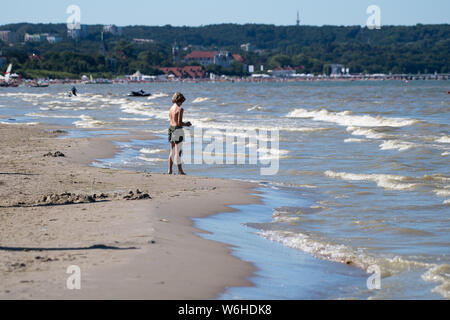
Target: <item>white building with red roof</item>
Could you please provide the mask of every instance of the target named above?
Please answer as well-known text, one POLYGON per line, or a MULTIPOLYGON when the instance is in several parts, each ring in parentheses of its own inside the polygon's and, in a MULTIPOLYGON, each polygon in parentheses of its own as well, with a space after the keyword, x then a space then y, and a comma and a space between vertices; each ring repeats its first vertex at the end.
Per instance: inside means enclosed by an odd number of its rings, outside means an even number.
POLYGON ((194 62, 206 67, 212 64, 215 64, 215 59, 216 55, 220 52, 214 51, 194 51, 190 53, 184 58, 184 59, 186 63, 194 62))
POLYGON ((194 79, 203 78, 205 74, 205 72, 201 66, 187 66, 182 68, 176 67, 159 67, 158 69, 164 72, 167 77, 173 76, 180 79, 185 78, 190 78, 194 79))
POLYGON ((280 78, 290 77, 294 76, 296 74, 296 70, 289 66, 285 66, 287 67, 278 67, 272 70, 272 75, 275 77, 282 77, 280 78))

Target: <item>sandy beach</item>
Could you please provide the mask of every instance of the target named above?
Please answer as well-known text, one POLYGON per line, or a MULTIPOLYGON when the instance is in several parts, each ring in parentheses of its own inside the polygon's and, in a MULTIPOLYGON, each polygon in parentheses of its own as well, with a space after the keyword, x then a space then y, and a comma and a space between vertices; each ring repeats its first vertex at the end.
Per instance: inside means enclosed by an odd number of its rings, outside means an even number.
MULTIPOLYGON (((62 139, 64 132, 55 127, 0 125, 1 140, 0 175, 0 299, 214 299, 228 286, 250 286, 248 279, 253 273, 253 266, 230 255, 225 245, 200 238, 196 233, 202 232, 193 228, 192 217, 202 217, 219 212, 232 211, 229 205, 257 203, 260 199, 253 194, 255 185, 244 182, 187 176, 167 175, 106 169, 89 166, 96 159, 112 156, 116 151, 111 135, 97 138, 62 139), (81 290, 66 289, 67 268, 73 265, 81 268, 81 290)), ((114 137, 114 141, 125 141, 129 139, 148 139, 152 137, 136 135, 132 137, 114 137)))

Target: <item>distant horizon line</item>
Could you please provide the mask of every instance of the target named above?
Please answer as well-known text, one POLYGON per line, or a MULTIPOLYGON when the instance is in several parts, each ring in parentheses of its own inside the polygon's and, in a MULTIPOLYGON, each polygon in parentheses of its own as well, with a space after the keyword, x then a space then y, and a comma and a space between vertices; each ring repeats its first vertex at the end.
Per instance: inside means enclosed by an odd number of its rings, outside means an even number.
MULTIPOLYGON (((99 26, 114 25, 118 27, 168 27, 181 28, 185 27, 194 28, 199 28, 211 26, 226 25, 236 25, 240 26, 253 25, 269 26, 280 27, 322 27, 359 27, 364 28, 367 26, 358 24, 352 25, 326 25, 328 24, 320 25, 298 25, 294 24, 284 25, 280 25, 265 23, 242 23, 225 22, 221 23, 200 25, 174 25, 170 24, 160 25, 146 25, 142 24, 128 25, 120 25, 112 23, 106 23, 102 24, 98 23, 91 24, 87 23, 83 23, 80 25, 93 26, 99 26)), ((66 25, 68 22, 13 22, 9 23, 0 25, 1 26, 15 25, 19 24, 42 25, 66 25)), ((418 23, 414 24, 392 25, 387 24, 380 27, 412 27, 420 25, 427 26, 450 25, 450 23, 418 23)))

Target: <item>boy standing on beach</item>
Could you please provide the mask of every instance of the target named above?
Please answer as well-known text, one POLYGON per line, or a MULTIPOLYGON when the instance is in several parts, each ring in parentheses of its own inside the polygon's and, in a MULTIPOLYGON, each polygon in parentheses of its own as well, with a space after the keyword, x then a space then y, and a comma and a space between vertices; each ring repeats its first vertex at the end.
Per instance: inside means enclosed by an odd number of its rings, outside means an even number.
POLYGON ((171 150, 169 158, 169 166, 168 175, 173 173, 172 167, 173 169, 174 158, 175 156, 175 161, 178 167, 178 171, 180 175, 185 175, 182 166, 181 158, 182 154, 182 146, 184 139, 184 134, 183 127, 189 127, 193 125, 189 122, 184 123, 183 120, 184 109, 181 106, 186 100, 182 94, 178 92, 173 96, 172 101, 173 105, 170 110, 169 115, 170 122, 170 126, 168 134, 168 139, 171 146, 171 150))

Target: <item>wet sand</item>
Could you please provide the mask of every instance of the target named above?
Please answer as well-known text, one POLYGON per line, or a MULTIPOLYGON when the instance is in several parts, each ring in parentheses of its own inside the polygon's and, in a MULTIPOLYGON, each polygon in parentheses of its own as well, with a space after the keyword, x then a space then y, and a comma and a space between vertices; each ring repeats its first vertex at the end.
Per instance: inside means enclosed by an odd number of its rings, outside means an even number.
MULTIPOLYGON (((97 159, 110 157, 117 151, 109 136, 97 138, 59 139, 65 134, 52 127, 32 126, 0 125, 0 253, 0 299, 214 299, 228 286, 249 286, 248 278, 253 274, 253 266, 230 255, 225 245, 198 237, 195 233, 202 232, 193 228, 192 217, 202 217, 219 212, 231 211, 228 205, 258 203, 259 197, 252 195, 255 185, 245 182, 197 177, 123 171, 87 166, 97 159), (81 290, 67 290, 66 283, 68 277, 67 268, 73 264, 81 268, 81 290)), ((130 139, 150 139, 150 136, 136 135, 132 137, 114 137, 115 142, 130 139)))

